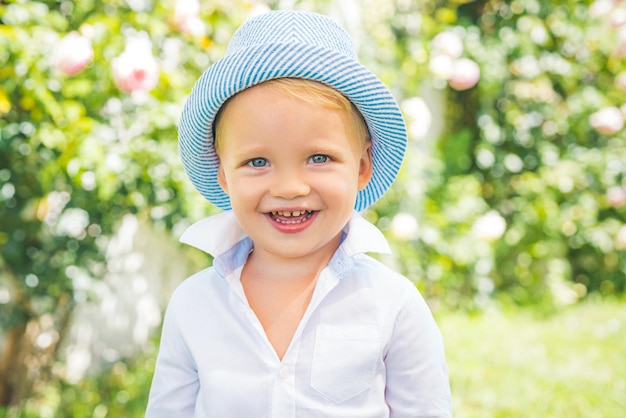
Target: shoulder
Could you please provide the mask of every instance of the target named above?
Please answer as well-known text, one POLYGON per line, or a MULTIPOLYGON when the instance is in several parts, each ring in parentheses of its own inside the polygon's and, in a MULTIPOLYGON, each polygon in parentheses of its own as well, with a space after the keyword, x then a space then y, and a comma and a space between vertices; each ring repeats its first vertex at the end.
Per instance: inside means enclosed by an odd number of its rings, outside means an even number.
POLYGON ((421 311, 429 311, 426 303, 416 286, 414 282, 385 264, 367 255, 362 254, 353 257, 353 265, 345 279, 343 285, 346 290, 354 292, 366 290, 370 294, 373 301, 376 305, 385 306, 385 310, 390 310, 394 312, 398 315, 409 306, 417 307, 421 311))
POLYGON ((358 277, 362 280, 365 280, 374 287, 382 287, 399 291, 406 291, 410 289, 417 291, 414 283, 406 277, 385 264, 367 255, 362 254, 354 257, 354 264, 350 275, 353 277, 358 277))
POLYGON ((225 279, 218 274, 213 266, 192 275, 179 284, 174 291, 170 299, 168 309, 184 309, 195 304, 214 298, 221 294, 227 284, 225 279))

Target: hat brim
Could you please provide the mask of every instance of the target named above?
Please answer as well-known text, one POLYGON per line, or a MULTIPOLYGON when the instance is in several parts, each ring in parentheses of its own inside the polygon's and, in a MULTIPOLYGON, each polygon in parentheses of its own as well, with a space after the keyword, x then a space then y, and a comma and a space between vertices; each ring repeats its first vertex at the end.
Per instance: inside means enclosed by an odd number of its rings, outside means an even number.
POLYGON ((214 148, 213 123, 220 108, 228 99, 237 93, 268 80, 288 77, 314 80, 325 84, 340 92, 354 104, 362 115, 368 127, 372 144, 373 175, 366 187, 358 192, 354 208, 358 211, 365 209, 379 199, 395 180, 403 159, 407 141, 405 124, 400 110, 395 100, 387 88, 372 72, 350 57, 326 48, 302 43, 276 43, 255 45, 222 58, 207 69, 196 83, 185 104, 179 125, 179 147, 184 167, 192 183, 203 197, 224 211, 231 209, 230 199, 218 183, 217 177, 219 160, 214 148))

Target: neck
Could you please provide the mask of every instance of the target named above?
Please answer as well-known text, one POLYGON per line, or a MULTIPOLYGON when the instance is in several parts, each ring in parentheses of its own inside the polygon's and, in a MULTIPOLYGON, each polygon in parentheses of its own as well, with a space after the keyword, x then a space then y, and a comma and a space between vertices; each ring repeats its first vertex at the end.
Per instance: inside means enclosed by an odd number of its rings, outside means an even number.
POLYGON ((285 258, 266 251, 256 249, 250 254, 245 269, 255 277, 278 282, 286 281, 295 282, 309 282, 316 279, 319 274, 328 264, 339 245, 340 235, 335 240, 319 250, 302 257, 285 258))

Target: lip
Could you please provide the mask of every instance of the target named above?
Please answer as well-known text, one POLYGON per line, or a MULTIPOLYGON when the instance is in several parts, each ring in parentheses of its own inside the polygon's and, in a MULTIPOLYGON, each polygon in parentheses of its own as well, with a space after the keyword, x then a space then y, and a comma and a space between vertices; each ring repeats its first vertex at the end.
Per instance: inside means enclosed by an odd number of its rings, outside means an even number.
POLYGON ((279 210, 268 212, 265 215, 272 227, 282 233, 291 234, 298 233, 303 231, 312 225, 319 212, 320 211, 308 211, 301 209, 286 209, 282 210, 279 210), (285 216, 277 214, 277 212, 291 212, 289 213, 298 212, 305 212, 298 216, 285 216))

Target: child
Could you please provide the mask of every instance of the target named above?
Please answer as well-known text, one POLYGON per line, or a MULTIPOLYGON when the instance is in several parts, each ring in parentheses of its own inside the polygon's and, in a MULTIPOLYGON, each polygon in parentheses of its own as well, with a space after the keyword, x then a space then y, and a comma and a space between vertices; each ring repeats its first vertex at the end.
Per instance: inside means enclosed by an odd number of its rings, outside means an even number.
POLYGON ((334 417, 451 417, 451 403, 442 339, 424 300, 411 282, 363 253, 390 251, 382 233, 356 213, 375 202, 389 187, 399 170, 406 144, 406 130, 398 106, 384 85, 358 62, 347 33, 326 17, 306 12, 280 11, 264 14, 247 22, 235 33, 225 57, 209 68, 200 78, 187 101, 180 121, 180 149, 186 172, 202 195, 225 212, 192 225, 180 240, 214 255, 214 266, 188 279, 177 288, 168 306, 146 417, 334 417))

